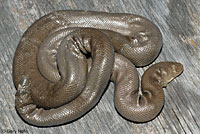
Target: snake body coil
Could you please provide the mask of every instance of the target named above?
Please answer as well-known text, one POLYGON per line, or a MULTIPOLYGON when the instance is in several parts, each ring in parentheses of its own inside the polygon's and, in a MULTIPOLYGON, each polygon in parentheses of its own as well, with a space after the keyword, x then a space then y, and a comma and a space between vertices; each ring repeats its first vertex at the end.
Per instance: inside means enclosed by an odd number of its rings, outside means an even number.
POLYGON ((162 87, 164 86, 183 71, 183 67, 180 63, 170 62, 162 62, 154 65, 145 72, 142 78, 142 90, 138 90, 138 76, 135 66, 144 66, 150 64, 158 55, 162 47, 161 33, 157 27, 148 20, 140 16, 128 14, 118 14, 99 12, 77 11, 57 11, 44 16, 36 21, 24 34, 19 44, 15 54, 13 66, 13 77, 14 83, 17 88, 16 99, 16 108, 18 112, 25 121, 36 126, 49 126, 63 124, 75 120, 83 115, 96 105, 103 93, 110 79, 114 82, 116 87, 114 100, 116 108, 123 117, 136 122, 145 122, 151 120, 159 113, 163 106, 164 98, 162 87))

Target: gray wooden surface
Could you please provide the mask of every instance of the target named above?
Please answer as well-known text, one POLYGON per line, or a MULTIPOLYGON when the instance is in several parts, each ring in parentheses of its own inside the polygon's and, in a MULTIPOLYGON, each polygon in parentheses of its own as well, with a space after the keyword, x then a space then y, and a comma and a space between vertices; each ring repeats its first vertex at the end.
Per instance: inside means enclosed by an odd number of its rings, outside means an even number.
MULTIPOLYGON (((82 134, 129 134, 133 133, 144 134, 177 134, 175 133, 184 134, 191 134, 189 133, 200 134, 200 59, 200 0, 116 0, 109 0, 105 1, 101 0, 0 0, 0 133, 35 133, 47 134, 51 133, 82 134), (62 9, 67 9, 89 10, 113 12, 132 13, 144 16, 153 21, 160 29, 163 35, 163 42, 164 46, 160 55, 155 62, 164 61, 176 61, 181 62, 184 66, 184 73, 179 77, 169 84, 165 90, 165 105, 160 115, 154 120, 150 122, 142 124, 137 124, 129 122, 121 117, 115 110, 113 102, 113 95, 114 87, 112 82, 99 103, 95 108, 82 118, 70 124, 51 128, 39 128, 28 125, 22 121, 16 112, 14 102, 16 90, 15 89, 12 80, 12 63, 15 50, 22 35, 31 24, 42 16, 50 12, 62 9)), ((140 76, 147 67, 138 69, 140 76)))

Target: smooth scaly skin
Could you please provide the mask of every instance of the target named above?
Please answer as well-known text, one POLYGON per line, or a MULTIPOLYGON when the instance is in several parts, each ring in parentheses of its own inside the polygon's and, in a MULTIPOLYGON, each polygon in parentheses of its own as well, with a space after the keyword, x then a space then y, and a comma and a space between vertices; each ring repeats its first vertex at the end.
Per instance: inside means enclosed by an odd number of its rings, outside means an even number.
MULTIPOLYGON (((60 57, 61 61, 58 61, 59 68, 61 73, 61 77, 60 81, 66 81, 68 73, 68 71, 73 73, 74 67, 79 66, 78 62, 73 59, 82 60, 82 55, 80 52, 74 51, 71 53, 72 48, 68 45, 64 45, 67 43, 70 44, 71 38, 76 37, 80 37, 85 34, 92 43, 87 44, 90 46, 83 46, 90 52, 91 49, 91 54, 93 59, 92 63, 92 67, 89 74, 88 74, 86 83, 82 93, 73 101, 63 106, 59 107, 55 109, 46 110, 42 109, 45 108, 49 108, 48 102, 44 102, 44 104, 37 104, 38 100, 33 100, 34 94, 38 95, 43 97, 46 92, 45 90, 49 90, 58 83, 49 83, 46 88, 41 86, 47 86, 41 81, 38 83, 33 83, 41 77, 36 77, 33 75, 37 73, 38 69, 32 69, 33 74, 22 77, 22 84, 18 84, 22 87, 25 85, 30 84, 26 90, 31 94, 21 95, 24 93, 20 93, 24 89, 19 90, 16 95, 16 107, 18 111, 21 115, 28 123, 40 126, 45 126, 54 125, 62 123, 73 120, 79 117, 85 113, 90 109, 97 103, 101 96, 110 78, 114 61, 114 52, 109 40, 103 33, 97 30, 91 29, 83 29, 74 32, 65 38, 59 49, 60 53, 58 54, 58 58, 60 57), (68 64, 70 67, 72 62, 78 65, 71 67, 65 68, 68 64), (42 107, 44 108, 34 108, 36 105, 42 107), (25 80, 28 84, 23 84, 25 80), (42 92, 42 94, 39 93, 42 92)), ((54 91, 53 98, 55 93, 60 92, 60 94, 65 94, 71 91, 65 91, 66 88, 62 88, 58 89, 53 88, 51 89, 54 91)), ((79 74, 75 73, 70 77, 79 77, 79 74)), ((58 102, 54 102, 52 107, 56 107, 58 102)), ((55 99, 62 101, 58 96, 55 96, 55 99)), ((73 88, 74 85, 71 84, 69 87, 73 88)), ((40 100, 38 101, 43 101, 43 98, 40 100)), ((49 100, 52 105, 51 99, 49 100)), ((48 93, 47 97, 50 95, 48 93)))
MULTIPOLYGON (((30 26, 23 36, 16 51, 13 66, 13 77, 14 83, 18 90, 16 94, 16 108, 23 119, 32 125, 41 126, 51 126, 69 122, 80 117, 92 108, 97 103, 105 88, 110 77, 114 60, 114 55, 112 45, 113 45, 116 52, 121 54, 128 58, 137 66, 143 66, 152 62, 157 56, 162 46, 161 43, 161 34, 157 27, 145 18, 139 16, 127 14, 118 14, 78 11, 57 11, 43 17, 30 26), (86 59, 85 54, 90 52, 93 59, 91 69, 88 74, 86 59), (51 37, 55 37, 53 40, 61 39, 60 41, 56 41, 58 48, 53 47, 46 48, 45 44, 49 44, 48 40, 52 41, 51 37), (100 31, 92 29, 79 29, 76 27, 88 27, 100 29, 100 31), (50 55, 50 63, 46 62, 48 58, 44 55, 50 55), (66 38, 65 32, 70 34, 66 38), (57 66, 58 65, 59 71, 55 71, 57 66), (63 38, 58 37, 63 34, 64 34, 63 38), (45 62, 41 62, 43 57, 45 62), (59 33, 54 36, 53 33, 59 33)), ((129 114, 139 116, 137 112, 131 111, 125 107, 120 105, 120 100, 115 99, 116 108, 124 117, 129 118, 129 114)), ((141 109, 139 114, 143 113, 147 116, 145 117, 134 120, 134 118, 130 118, 130 120, 142 122, 153 118, 151 112, 143 110, 141 109)), ((155 116, 156 114, 153 109, 160 110, 162 106, 152 109, 155 116)), ((150 99, 155 103, 164 103, 160 102, 153 101, 154 97, 150 99)), ((133 79, 137 79, 137 75, 133 75, 133 79)), ((119 83, 117 87, 116 94, 120 86, 119 83)), ((133 85, 134 92, 135 90, 137 85, 133 85)), ((118 61, 117 56, 115 56, 115 61, 118 61)), ((135 95, 135 99, 137 99, 139 95, 135 95)), ((111 75, 114 76, 115 72, 111 75)), ((135 109, 134 105, 132 109, 135 109)), ((133 82, 128 82, 129 84, 133 82)))
POLYGON ((115 84, 115 97, 114 95, 115 106, 119 113, 125 118, 135 122, 146 122, 155 118, 157 114, 158 115, 162 108, 164 103, 164 95, 163 90, 162 88, 167 86, 168 83, 182 73, 183 69, 183 68, 182 64, 175 62, 161 62, 153 65, 145 71, 145 72, 142 77, 141 84, 142 88, 139 92, 138 87, 138 81, 137 72, 135 66, 127 59, 119 55, 118 54, 118 58, 115 58, 115 62, 111 79, 115 84))

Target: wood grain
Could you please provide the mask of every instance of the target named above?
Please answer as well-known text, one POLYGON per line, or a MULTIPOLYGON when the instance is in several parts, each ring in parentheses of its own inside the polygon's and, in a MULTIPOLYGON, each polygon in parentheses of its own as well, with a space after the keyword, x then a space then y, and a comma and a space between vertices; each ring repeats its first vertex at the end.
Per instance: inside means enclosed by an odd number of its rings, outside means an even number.
MULTIPOLYGON (((184 133, 189 134, 198 134, 200 131, 200 75, 200 12, 200 0, 174 0, 162 1, 150 0, 146 1, 126 0, 109 0, 105 1, 95 0, 85 0, 83 1, 75 0, 2 0, 0 2, 0 87, 0 133, 34 133, 47 134, 51 133, 82 134, 138 134, 180 134, 184 133), (160 115, 154 120, 150 122, 141 124, 137 124, 129 122, 121 117, 115 110, 113 102, 113 97, 114 87, 112 83, 109 86, 98 105, 86 115, 80 119, 76 121, 66 125, 48 128, 39 128, 31 126, 25 123, 21 119, 16 112, 14 102, 16 90, 12 81, 12 63, 15 50, 22 35, 31 24, 42 16, 53 11, 62 9, 67 10, 71 9, 78 10, 87 10, 100 11, 115 12, 139 14, 153 21, 160 29, 163 35, 163 42, 164 46, 160 55, 155 62, 164 61, 174 61, 181 62, 184 66, 184 73, 179 77, 169 84, 165 90, 165 105, 160 115)), ((143 68, 139 68, 140 77, 147 67, 143 68)))

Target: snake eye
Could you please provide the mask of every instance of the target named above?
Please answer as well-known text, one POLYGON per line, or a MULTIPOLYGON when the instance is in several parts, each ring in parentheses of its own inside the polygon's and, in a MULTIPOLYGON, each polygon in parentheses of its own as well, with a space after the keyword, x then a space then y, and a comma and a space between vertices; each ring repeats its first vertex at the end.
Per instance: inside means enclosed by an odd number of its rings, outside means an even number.
POLYGON ((167 78, 168 80, 168 74, 166 68, 160 67, 159 67, 154 70, 154 74, 152 80, 153 83, 155 84, 156 83, 160 85, 163 85, 163 80, 164 82, 167 78))
POLYGON ((176 65, 172 64, 171 67, 173 73, 176 73, 177 72, 176 67, 176 65))
POLYGON ((160 79, 162 76, 162 69, 160 68, 156 68, 158 69, 155 69, 154 73, 154 77, 157 79, 160 79))
POLYGON ((160 74, 161 72, 161 68, 157 68, 155 71, 156 74, 160 74))

